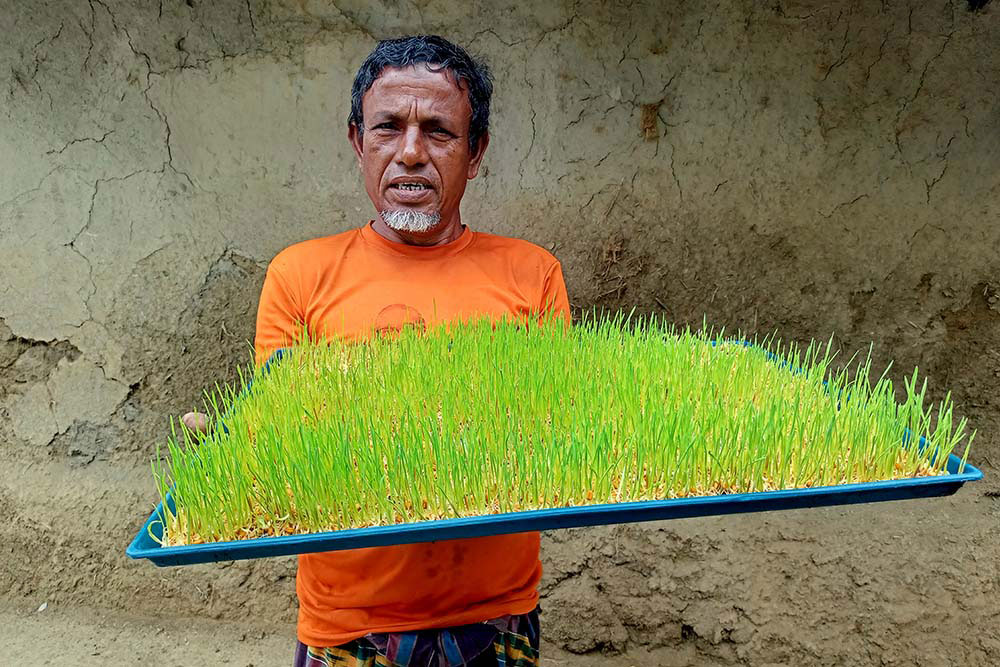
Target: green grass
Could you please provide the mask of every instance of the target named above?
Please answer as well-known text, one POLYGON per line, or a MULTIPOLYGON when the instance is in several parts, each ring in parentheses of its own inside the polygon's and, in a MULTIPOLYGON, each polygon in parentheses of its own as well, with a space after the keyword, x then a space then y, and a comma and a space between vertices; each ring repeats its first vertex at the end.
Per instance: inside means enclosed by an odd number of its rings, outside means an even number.
POLYGON ((573 327, 481 321, 356 343, 306 341, 268 372, 247 370, 253 386, 243 395, 238 385, 219 389, 209 396, 215 424, 222 418, 227 427, 198 438, 176 426, 164 459, 158 450, 152 469, 162 497, 171 488, 177 512, 164 512, 165 545, 291 534, 545 508, 832 485, 942 474, 949 454, 965 443, 963 462, 975 433, 965 436, 966 419, 955 422, 949 396, 936 406, 925 404, 926 381, 919 384, 916 371, 905 383, 905 400, 898 404, 888 375, 870 378, 871 356, 834 367, 830 343, 802 348, 766 340, 749 349, 710 332, 676 331, 663 321, 589 320, 573 327), (906 429, 928 441, 926 449, 902 445, 906 429))

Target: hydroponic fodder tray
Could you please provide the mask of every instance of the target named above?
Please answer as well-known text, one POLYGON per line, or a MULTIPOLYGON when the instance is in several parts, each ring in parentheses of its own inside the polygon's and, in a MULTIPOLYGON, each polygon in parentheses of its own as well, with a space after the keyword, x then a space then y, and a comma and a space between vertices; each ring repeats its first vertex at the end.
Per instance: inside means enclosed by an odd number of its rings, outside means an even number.
POLYGON ((833 367, 832 341, 806 347, 765 340, 762 346, 726 345, 721 333, 677 331, 669 323, 649 320, 631 325, 619 318, 564 326, 481 320, 353 342, 303 336, 287 359, 241 376, 242 391, 235 384, 206 395, 215 428, 201 434, 174 428, 163 457, 159 446, 151 465, 161 504, 139 536, 156 561, 178 555, 177 563, 326 551, 579 526, 935 496, 952 493, 974 473, 963 468, 974 434, 965 435, 966 418, 956 421, 949 393, 936 407, 924 405, 927 382, 904 376, 905 399, 899 403, 887 369, 874 385, 870 382, 871 356, 833 367), (957 462, 950 457, 965 439, 965 451, 957 462))
POLYGON ((962 464, 959 457, 950 455, 947 467, 948 474, 859 484, 610 504, 568 507, 408 523, 338 531, 168 547, 161 547, 156 540, 162 539, 161 504, 149 517, 126 551, 131 558, 147 558, 160 567, 290 555, 360 548, 576 527, 842 505, 945 496, 955 493, 964 483, 981 479, 983 473, 967 462, 962 473, 958 472, 962 464))

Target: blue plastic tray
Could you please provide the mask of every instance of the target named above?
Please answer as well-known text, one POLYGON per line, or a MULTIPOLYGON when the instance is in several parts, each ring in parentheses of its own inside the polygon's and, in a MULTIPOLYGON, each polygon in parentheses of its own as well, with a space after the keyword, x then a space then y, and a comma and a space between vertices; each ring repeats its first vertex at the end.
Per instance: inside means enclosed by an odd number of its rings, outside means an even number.
POLYGON ((957 473, 961 460, 952 454, 947 467, 950 474, 859 484, 789 490, 548 509, 474 517, 420 522, 329 532, 162 548, 149 534, 150 529, 157 538, 162 537, 162 527, 157 520, 161 506, 149 517, 125 553, 132 558, 148 558, 159 567, 278 556, 358 548, 585 526, 853 504, 951 495, 964 483, 981 479, 982 472, 967 463, 962 474, 957 473))

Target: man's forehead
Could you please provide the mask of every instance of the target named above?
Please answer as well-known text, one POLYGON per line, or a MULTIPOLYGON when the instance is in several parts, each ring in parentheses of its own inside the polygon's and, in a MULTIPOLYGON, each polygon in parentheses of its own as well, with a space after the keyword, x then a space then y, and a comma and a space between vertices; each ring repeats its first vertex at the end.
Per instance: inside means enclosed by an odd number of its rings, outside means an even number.
POLYGON ((402 98, 424 100, 436 107, 441 106, 454 107, 454 111, 471 111, 467 93, 461 83, 449 70, 421 64, 399 68, 395 67, 386 67, 364 95, 362 101, 364 106, 382 107, 386 105, 392 106, 402 98))

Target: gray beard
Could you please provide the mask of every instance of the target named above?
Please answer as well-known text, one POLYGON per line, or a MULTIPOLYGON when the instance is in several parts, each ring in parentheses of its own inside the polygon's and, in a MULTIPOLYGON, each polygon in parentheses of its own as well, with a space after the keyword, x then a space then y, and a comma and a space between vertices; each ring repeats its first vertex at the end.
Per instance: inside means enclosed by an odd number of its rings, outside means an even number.
POLYGON ((398 232, 419 233, 426 232, 434 228, 441 221, 441 214, 437 212, 430 214, 406 209, 398 210, 380 211, 380 215, 386 225, 391 229, 398 232))

